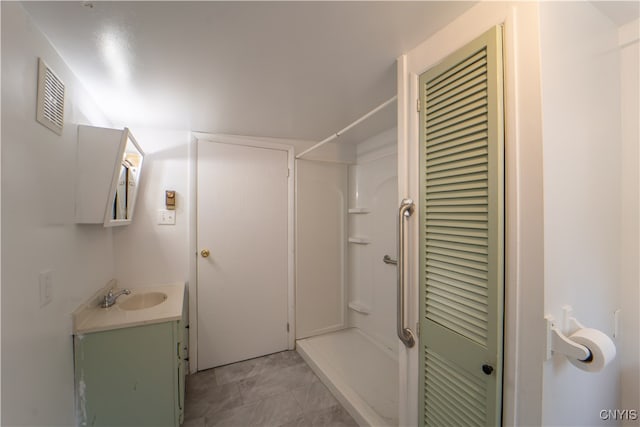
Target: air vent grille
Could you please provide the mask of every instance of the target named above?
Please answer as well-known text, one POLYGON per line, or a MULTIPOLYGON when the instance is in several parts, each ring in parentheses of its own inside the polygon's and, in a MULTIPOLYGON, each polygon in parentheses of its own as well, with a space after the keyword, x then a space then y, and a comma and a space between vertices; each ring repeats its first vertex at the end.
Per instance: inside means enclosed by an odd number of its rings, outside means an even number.
POLYGON ((59 135, 62 134, 64 119, 64 111, 65 89, 64 83, 60 79, 40 57, 38 64, 39 71, 38 74, 38 90, 37 113, 36 117, 37 121, 59 135))

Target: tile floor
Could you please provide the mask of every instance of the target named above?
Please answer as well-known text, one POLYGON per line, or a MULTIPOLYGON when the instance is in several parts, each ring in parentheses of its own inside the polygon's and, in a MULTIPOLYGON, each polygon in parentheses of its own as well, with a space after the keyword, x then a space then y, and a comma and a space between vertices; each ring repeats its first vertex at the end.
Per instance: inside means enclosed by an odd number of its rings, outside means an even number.
POLYGON ((295 351, 287 351, 200 372, 187 377, 185 409, 185 421, 182 427, 203 427, 224 426, 235 427, 266 426, 273 427, 342 426, 357 427, 357 424, 295 351))

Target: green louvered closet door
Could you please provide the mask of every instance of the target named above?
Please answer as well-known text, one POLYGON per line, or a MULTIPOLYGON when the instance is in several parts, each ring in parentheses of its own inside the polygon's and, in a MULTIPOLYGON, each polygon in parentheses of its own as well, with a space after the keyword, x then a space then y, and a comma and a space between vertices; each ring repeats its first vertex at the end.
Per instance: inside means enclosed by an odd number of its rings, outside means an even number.
POLYGON ((504 268, 504 147, 502 48, 501 27, 495 27, 420 76, 419 87, 421 100, 420 125, 421 198, 420 237, 420 288, 421 424, 431 426, 479 426, 500 424, 502 404, 502 367, 504 268))

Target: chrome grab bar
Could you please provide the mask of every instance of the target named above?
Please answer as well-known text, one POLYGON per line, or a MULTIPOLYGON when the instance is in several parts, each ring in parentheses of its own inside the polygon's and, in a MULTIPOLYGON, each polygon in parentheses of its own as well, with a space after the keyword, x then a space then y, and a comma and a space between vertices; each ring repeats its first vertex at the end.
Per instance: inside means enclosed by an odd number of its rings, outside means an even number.
POLYGON ((399 338, 409 349, 415 345, 415 338, 413 333, 410 329, 405 327, 405 274, 405 218, 409 218, 414 211, 414 202, 410 199, 403 199, 399 208, 398 221, 398 233, 397 288, 397 334, 399 338))
POLYGON ((397 265, 398 263, 398 261, 393 259, 388 255, 384 255, 383 260, 384 263, 387 264, 397 265))

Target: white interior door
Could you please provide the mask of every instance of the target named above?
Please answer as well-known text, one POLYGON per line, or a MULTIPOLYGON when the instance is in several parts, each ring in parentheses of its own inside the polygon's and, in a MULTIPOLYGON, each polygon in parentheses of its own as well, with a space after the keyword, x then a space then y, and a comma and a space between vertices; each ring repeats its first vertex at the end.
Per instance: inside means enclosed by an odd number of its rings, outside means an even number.
POLYGON ((197 181, 197 201, 198 283, 197 287, 198 323, 198 370, 206 369, 287 349, 288 339, 287 324, 288 316, 288 156, 286 151, 198 140, 197 181))

